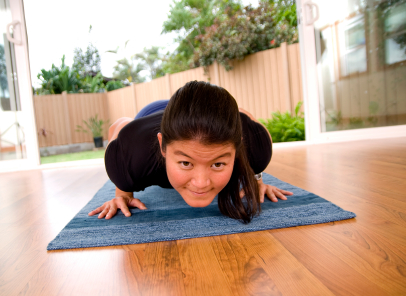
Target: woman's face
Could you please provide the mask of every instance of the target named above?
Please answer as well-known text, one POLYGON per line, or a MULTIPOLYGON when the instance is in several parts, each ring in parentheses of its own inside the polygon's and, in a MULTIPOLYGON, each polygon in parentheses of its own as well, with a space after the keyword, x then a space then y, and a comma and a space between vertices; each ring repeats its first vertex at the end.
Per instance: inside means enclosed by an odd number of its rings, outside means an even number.
MULTIPOLYGON (((195 207, 204 207, 209 205, 215 197, 227 184, 231 177, 233 169, 236 150, 232 144, 220 145, 202 145, 199 141, 191 140, 186 141, 175 141, 168 145, 165 152, 161 151, 166 160, 166 169, 169 180, 174 189, 178 191, 188 205, 195 207)), ((162 135, 158 133, 158 140, 162 148, 162 135)))

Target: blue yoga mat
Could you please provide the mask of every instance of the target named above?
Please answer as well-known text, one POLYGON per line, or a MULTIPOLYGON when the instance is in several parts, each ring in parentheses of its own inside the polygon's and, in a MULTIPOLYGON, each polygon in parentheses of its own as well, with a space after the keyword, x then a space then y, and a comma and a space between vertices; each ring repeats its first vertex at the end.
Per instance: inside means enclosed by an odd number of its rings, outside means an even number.
POLYGON ((220 235, 255 231, 323 223, 353 218, 356 214, 344 210, 330 202, 314 194, 280 180, 268 174, 264 174, 264 182, 286 190, 291 191, 295 194, 286 200, 280 200, 276 203, 272 202, 266 198, 262 206, 262 213, 248 224, 244 224, 240 222, 222 215, 218 209, 217 198, 208 206, 204 208, 194 208, 187 205, 179 194, 173 189, 164 189, 157 186, 148 187, 145 191, 135 193, 134 196, 145 203, 149 210, 130 209, 132 216, 126 218, 120 210, 111 220, 98 219, 97 215, 89 217, 88 213, 114 197, 115 191, 114 185, 110 180, 100 189, 89 203, 74 217, 48 246, 47 250, 82 248, 144 243, 220 235))

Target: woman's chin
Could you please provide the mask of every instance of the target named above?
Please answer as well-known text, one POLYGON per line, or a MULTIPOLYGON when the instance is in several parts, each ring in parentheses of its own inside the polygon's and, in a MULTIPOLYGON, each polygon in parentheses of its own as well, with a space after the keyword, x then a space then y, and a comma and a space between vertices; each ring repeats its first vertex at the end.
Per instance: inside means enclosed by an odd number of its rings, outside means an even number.
POLYGON ((211 202, 212 201, 207 201, 209 202, 198 200, 199 201, 193 200, 188 200, 184 199, 187 204, 192 207, 207 207, 211 202))
POLYGON ((183 198, 188 205, 192 207, 205 207, 209 205, 214 199, 216 195, 215 193, 213 196, 213 193, 207 193, 207 196, 202 195, 188 194, 188 196, 186 196, 182 195, 183 198))

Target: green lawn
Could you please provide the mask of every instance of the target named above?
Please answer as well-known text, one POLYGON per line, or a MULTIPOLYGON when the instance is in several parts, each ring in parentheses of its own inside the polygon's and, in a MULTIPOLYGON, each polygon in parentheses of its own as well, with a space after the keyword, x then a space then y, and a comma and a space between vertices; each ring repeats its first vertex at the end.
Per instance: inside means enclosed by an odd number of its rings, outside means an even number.
POLYGON ((105 149, 102 150, 94 151, 86 151, 74 153, 55 155, 43 157, 41 157, 41 164, 55 163, 60 162, 74 161, 79 160, 93 159, 100 158, 104 158, 105 149))

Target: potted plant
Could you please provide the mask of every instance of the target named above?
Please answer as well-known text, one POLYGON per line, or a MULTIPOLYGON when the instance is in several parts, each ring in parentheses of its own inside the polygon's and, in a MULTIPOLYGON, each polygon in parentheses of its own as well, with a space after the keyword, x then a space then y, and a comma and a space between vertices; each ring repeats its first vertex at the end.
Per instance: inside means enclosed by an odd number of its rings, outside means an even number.
POLYGON ((79 132, 89 133, 89 131, 92 133, 94 142, 96 148, 100 148, 103 147, 103 126, 104 124, 108 124, 109 120, 105 121, 100 119, 99 121, 98 116, 98 114, 96 114, 95 117, 90 117, 88 121, 84 120, 83 121, 87 128, 88 129, 84 129, 82 126, 78 125, 76 131, 79 132))

